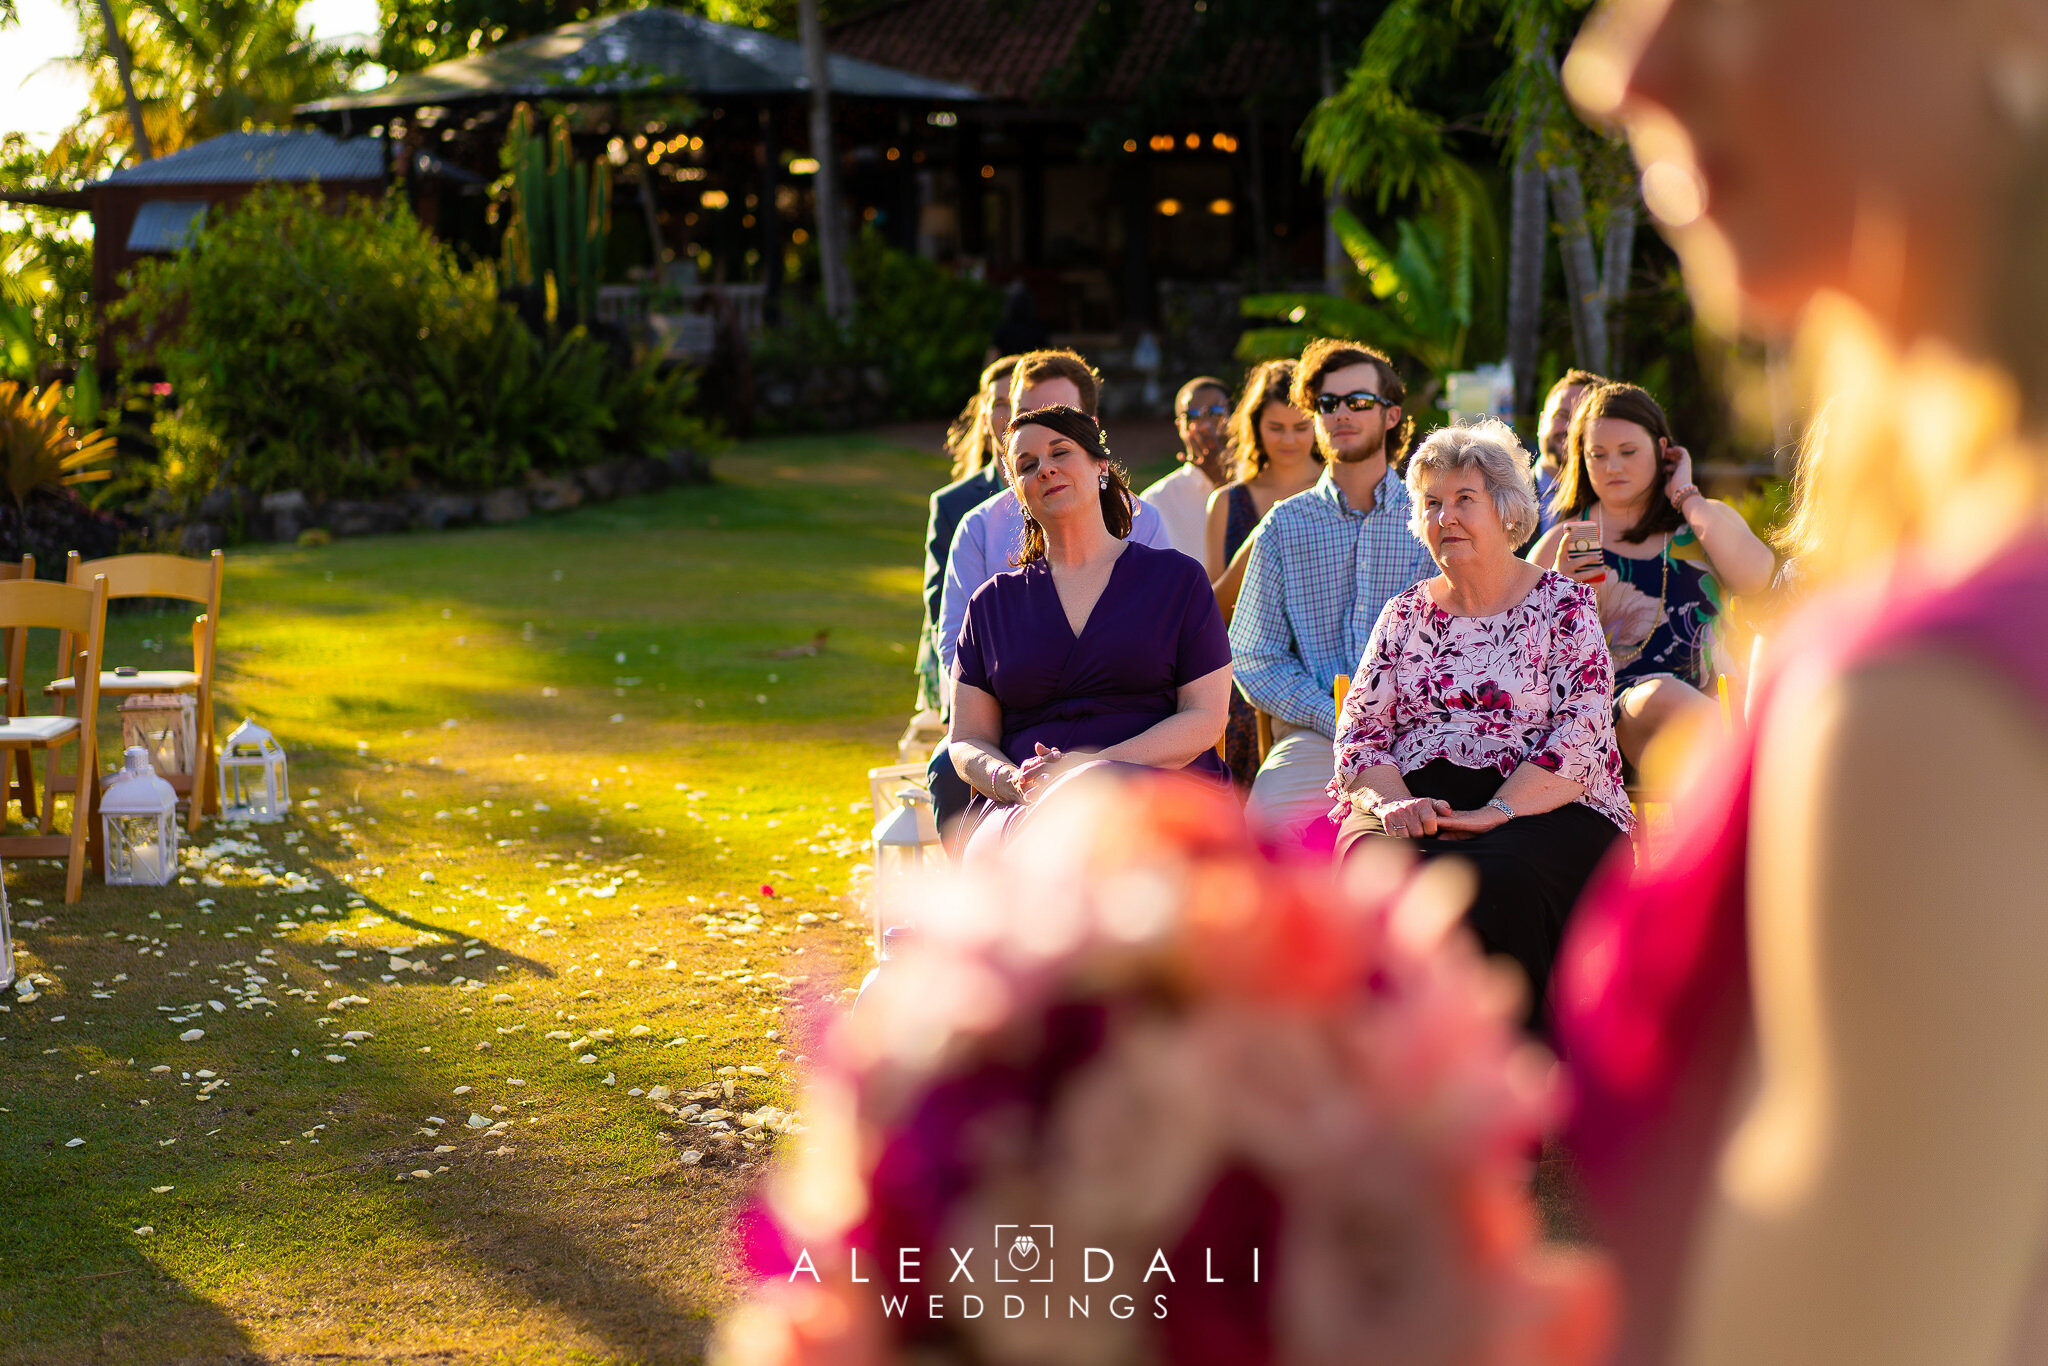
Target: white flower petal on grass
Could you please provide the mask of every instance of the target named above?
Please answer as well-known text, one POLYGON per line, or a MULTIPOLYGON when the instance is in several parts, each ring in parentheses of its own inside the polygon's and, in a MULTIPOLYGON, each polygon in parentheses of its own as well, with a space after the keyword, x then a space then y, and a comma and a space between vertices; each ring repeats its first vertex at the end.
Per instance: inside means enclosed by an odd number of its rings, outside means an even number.
POLYGON ((80 1137, 75 1137, 68 1140, 65 1145, 68 1148, 73 1148, 83 1146, 86 1141, 80 1137))
POLYGON ((664 1085, 656 1085, 647 1091, 648 1098, 653 1101, 666 1101, 672 1093, 670 1088, 664 1085))
POLYGON ((345 1055, 335 1054, 327 1054, 324 1059, 331 1064, 339 1064, 343 1063, 347 1060, 345 1055))
POLYGON ((153 1193, 160 1194, 164 1194, 169 1193, 176 1188, 172 1185, 163 1185, 151 1188, 153 1193))
POLYGON ((137 1235, 146 1237, 154 1235, 155 1231, 153 1227, 149 1225, 137 1226, 134 1231, 137 1235))
POLYGON ((194 1028, 185 1031, 179 1035, 180 1041, 189 1043, 198 1041, 206 1037, 203 1029, 194 1028))
POLYGON ((601 1084, 608 1086, 616 1086, 616 1078, 614 1073, 607 1073, 606 1077, 602 1079, 601 1084))
POLYGON ((643 1023, 633 1026, 629 1033, 629 1037, 640 1037, 648 1035, 653 1032, 652 1028, 643 1023))
POLYGON ((510 994, 504 993, 497 993, 492 996, 491 1003, 496 1004, 509 1004, 513 1002, 513 998, 510 994))
POLYGON ((578 1060, 580 1064, 593 1064, 597 1062, 597 1057, 593 1054, 586 1053, 580 1056, 578 1060))
POLYGON ((472 1113, 468 1117, 466 1123, 469 1128, 479 1130, 491 1127, 492 1121, 480 1114, 472 1113))

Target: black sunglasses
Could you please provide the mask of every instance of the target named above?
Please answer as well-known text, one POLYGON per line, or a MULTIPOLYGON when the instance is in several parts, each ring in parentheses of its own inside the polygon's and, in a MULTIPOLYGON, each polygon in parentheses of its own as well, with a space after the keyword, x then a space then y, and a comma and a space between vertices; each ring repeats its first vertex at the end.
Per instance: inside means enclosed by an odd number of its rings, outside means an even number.
POLYGON ((1315 405, 1318 412, 1326 415, 1334 413, 1341 403, 1352 412, 1368 412, 1379 406, 1393 407, 1393 401, 1377 393, 1367 390, 1357 390, 1342 395, 1326 393, 1316 396, 1315 405))
POLYGON ((1219 403, 1201 407, 1190 407, 1181 414, 1186 421, 1194 422, 1209 418, 1227 417, 1231 411, 1228 405, 1219 403))

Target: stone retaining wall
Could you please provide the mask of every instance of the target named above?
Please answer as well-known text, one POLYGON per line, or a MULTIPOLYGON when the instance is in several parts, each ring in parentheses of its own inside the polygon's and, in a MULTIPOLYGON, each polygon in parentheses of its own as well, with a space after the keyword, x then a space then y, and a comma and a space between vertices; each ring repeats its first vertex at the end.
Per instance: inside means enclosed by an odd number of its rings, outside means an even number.
POLYGON ((224 545, 239 530, 239 540, 258 542, 296 542, 311 531, 341 537, 514 522, 539 513, 563 511, 583 505, 650 493, 671 485, 709 482, 709 460, 690 448, 678 448, 662 458, 621 457, 553 477, 530 472, 524 483, 481 492, 420 490, 381 499, 315 499, 296 489, 256 496, 235 488, 219 489, 203 499, 194 518, 159 518, 157 531, 175 540, 185 554, 204 554, 224 545))

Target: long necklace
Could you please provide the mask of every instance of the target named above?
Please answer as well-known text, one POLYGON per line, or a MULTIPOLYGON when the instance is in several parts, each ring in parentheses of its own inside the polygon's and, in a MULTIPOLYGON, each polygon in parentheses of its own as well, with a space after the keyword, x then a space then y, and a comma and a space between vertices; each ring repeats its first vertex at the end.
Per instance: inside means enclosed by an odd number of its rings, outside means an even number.
MULTIPOLYGON (((1656 620, 1660 627, 1665 621, 1668 590, 1669 550, 1675 533, 1668 532, 1657 557, 1661 571, 1656 620)), ((1657 627, 1653 626, 1650 632, 1627 654, 1616 653, 1610 645, 1613 667, 1617 673, 1640 658, 1650 641, 1655 635, 1657 627)), ((1594 510, 1604 553, 1605 545, 1604 508, 1596 502, 1594 510)), ((1616 553, 1617 561, 1625 558, 1616 553)))

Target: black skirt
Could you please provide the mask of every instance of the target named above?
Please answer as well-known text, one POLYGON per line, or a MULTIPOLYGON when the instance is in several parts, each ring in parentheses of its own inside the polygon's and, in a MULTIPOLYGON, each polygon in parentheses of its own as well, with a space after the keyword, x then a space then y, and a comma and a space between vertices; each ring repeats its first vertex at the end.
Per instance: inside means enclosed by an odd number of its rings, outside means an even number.
MULTIPOLYGON (((1410 841, 1425 860, 1447 855, 1465 859, 1478 873, 1479 887, 1465 919, 1487 953, 1510 956, 1522 966, 1533 986, 1528 1022, 1539 1029, 1545 1017, 1550 971, 1572 910, 1590 878, 1622 832, 1606 817, 1577 801, 1545 813, 1520 816, 1471 839, 1449 840, 1433 837, 1410 841)), ((1477 810, 1497 793, 1506 777, 1494 769, 1469 769, 1438 759, 1403 777, 1413 796, 1441 799, 1459 810, 1477 810)), ((1340 859, 1367 839, 1386 838, 1380 818, 1361 809, 1345 820, 1335 845, 1340 859)))

